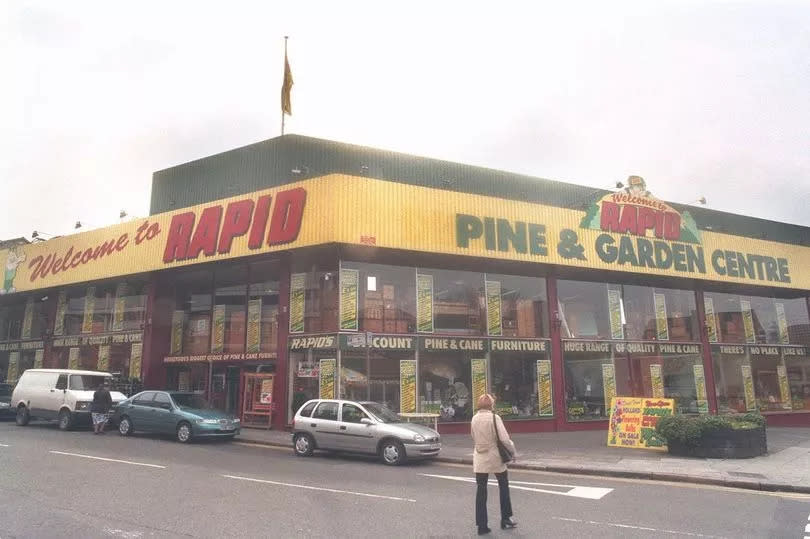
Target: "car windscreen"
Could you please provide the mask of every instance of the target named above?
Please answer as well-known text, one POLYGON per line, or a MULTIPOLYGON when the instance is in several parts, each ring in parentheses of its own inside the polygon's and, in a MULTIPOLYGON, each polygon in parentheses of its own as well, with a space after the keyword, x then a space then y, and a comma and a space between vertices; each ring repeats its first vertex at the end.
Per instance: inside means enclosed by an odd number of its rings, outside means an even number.
POLYGON ((74 390, 97 390, 109 377, 94 375, 71 375, 69 378, 69 389, 74 390))
POLYGON ((362 403, 366 410, 374 416, 378 420, 383 423, 395 423, 402 422, 398 415, 383 405, 373 402, 362 403))
POLYGON ((204 398, 199 395, 193 394, 173 394, 172 398, 177 406, 182 408, 197 409, 204 409, 211 408, 209 404, 204 398))

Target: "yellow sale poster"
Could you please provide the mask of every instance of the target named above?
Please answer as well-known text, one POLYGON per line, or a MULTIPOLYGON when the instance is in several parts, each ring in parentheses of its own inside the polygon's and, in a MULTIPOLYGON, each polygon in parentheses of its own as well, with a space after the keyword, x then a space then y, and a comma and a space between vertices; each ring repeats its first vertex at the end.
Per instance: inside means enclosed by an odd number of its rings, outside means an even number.
POLYGON ((785 310, 784 303, 778 302, 775 305, 777 320, 779 339, 780 344, 789 344, 789 339, 788 326, 786 318, 786 314, 785 310))
POLYGON ((79 369, 79 357, 80 349, 77 347, 73 347, 69 349, 68 364, 68 369, 79 369))
POLYGON ((752 370, 750 365, 741 365, 741 372, 743 380, 744 396, 747 411, 757 411, 757 405, 752 374, 752 370))
POLYGON ((750 301, 745 300, 741 300, 740 303, 743 319, 744 329, 747 343, 756 343, 756 339, 755 330, 753 322, 753 315, 750 301))
POLYGON ((551 374, 551 360, 537 360, 536 364, 537 374, 537 385, 538 397, 539 415, 548 416, 553 415, 552 385, 551 374))
POLYGON ((247 353, 255 353, 259 352, 261 343, 261 324, 262 298, 251 300, 248 303, 247 345, 247 353))
POLYGON ((674 399, 640 397, 642 398, 626 397, 615 397, 611 403, 607 446, 617 447, 649 449, 662 451, 666 449, 666 441, 657 434, 655 428, 660 417, 674 415, 674 399))
POLYGON ((302 273, 291 274, 290 291, 290 308, 289 333, 303 333, 305 328, 305 314, 306 274, 302 273))
POLYGON ((113 319, 113 330, 118 331, 123 330, 124 318, 126 307, 127 285, 124 281, 117 285, 115 295, 113 319))
POLYGON ((340 311, 340 329, 345 330, 354 331, 358 330, 358 301, 359 271, 354 269, 340 269, 340 301, 339 305, 340 311))
POLYGON ((662 372, 662 366, 659 364, 650 364, 650 372, 652 389, 652 393, 654 398, 660 398, 664 397, 664 388, 662 372))
POLYGON ((433 310, 433 276, 426 274, 417 274, 417 328, 419 333, 431 333, 434 331, 433 310))
POLYGON ((176 355, 182 353, 182 342, 185 312, 181 310, 177 310, 173 312, 171 330, 170 355, 176 355))
POLYGON ((667 315, 666 304, 666 298, 665 294, 653 293, 656 321, 657 339, 660 341, 664 341, 669 340, 669 335, 667 315))
POLYGON ((502 321, 501 288, 501 283, 497 281, 485 281, 486 308, 488 336, 502 336, 502 321))
POLYGON ((622 321, 622 311, 620 290, 608 288, 607 292, 608 296, 609 316, 610 320, 611 334, 611 339, 624 339, 624 329, 622 321))
POLYGON ((6 378, 8 382, 12 383, 17 381, 19 374, 18 375, 19 363, 19 352, 15 351, 9 353, 8 364, 8 368, 6 378))
POLYGON ((416 392, 417 388, 416 379, 416 360, 400 360, 400 413, 416 413, 416 392))
POLYGON ((336 359, 321 359, 319 363, 319 399, 334 399, 336 394, 335 387, 336 359))
POLYGON ((33 367, 37 369, 43 368, 44 354, 44 349, 37 349, 35 352, 33 367))
POLYGON ((472 392, 473 405, 474 409, 477 405, 478 399, 483 395, 487 393, 487 367, 485 359, 471 359, 471 366, 472 392))
POLYGON ((792 398, 789 385, 788 377, 785 365, 777 365, 777 374, 779 382, 780 394, 783 408, 788 410, 792 409, 792 398))
POLYGON ((95 295, 96 287, 88 287, 86 291, 82 326, 82 333, 93 333, 93 322, 95 306, 95 295))
POLYGON ((33 320, 34 308, 34 299, 30 296, 26 302, 23 321, 21 338, 24 340, 30 339, 33 320))
POLYGON ((109 371, 110 345, 99 345, 97 368, 98 371, 106 372, 109 371))
POLYGON ((693 365, 693 372, 696 390, 698 409, 700 414, 708 414, 708 403, 706 389, 705 372, 702 364, 693 365))
POLYGON ((602 364, 603 389, 605 406, 609 406, 612 400, 616 395, 615 367, 611 362, 610 364, 602 364))
POLYGON ((61 336, 64 332, 64 319, 66 315, 67 307, 67 295, 65 290, 63 290, 58 293, 55 318, 54 323, 54 336, 61 336))
POLYGON ((133 343, 131 347, 129 376, 133 379, 141 379, 142 344, 143 343, 133 343))
POLYGON ((226 308, 225 305, 215 305, 213 312, 213 325, 211 349, 212 353, 222 353, 224 349, 225 327, 226 308))
POLYGON ((708 333, 708 341, 714 343, 718 342, 717 321, 714 309, 713 299, 709 297, 704 297, 704 305, 706 321, 706 325, 708 333))

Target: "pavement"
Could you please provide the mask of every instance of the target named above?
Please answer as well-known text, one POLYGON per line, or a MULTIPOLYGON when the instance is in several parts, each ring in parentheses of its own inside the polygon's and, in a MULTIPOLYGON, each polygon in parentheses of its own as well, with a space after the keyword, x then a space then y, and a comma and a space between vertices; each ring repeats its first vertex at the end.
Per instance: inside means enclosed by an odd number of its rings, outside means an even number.
MULTIPOLYGON (((518 451, 516 462, 510 465, 510 469, 519 469, 611 477, 619 477, 704 484, 765 491, 810 493, 810 428, 768 427, 767 432, 768 452, 765 456, 747 459, 708 459, 676 457, 660 451, 607 447, 605 431, 589 431, 519 434, 512 435, 518 451)), ((472 464, 472 449, 469 435, 442 435, 442 449, 439 462, 472 464)), ((291 447, 290 432, 275 430, 243 429, 239 438, 241 442, 291 447)))
MULTIPOLYGON (((23 539, 167 538, 284 537, 364 538, 381 537, 453 538, 475 536, 474 516, 475 484, 469 465, 439 462, 421 462, 398 467, 384 466, 377 458, 317 453, 311 458, 295 457, 289 447, 276 447, 215 440, 180 445, 170 437, 140 433, 125 438, 112 431, 103 436, 93 436, 88 428, 62 433, 55 424, 35 423, 20 428, 9 422, 0 422, 0 537, 23 539)), ((509 474, 512 504, 519 527, 513 530, 499 530, 498 487, 490 485, 488 498, 489 522, 493 536, 514 539, 526 537, 674 538, 804 537, 810 513, 810 495, 735 489, 715 486, 553 473, 514 469, 509 474)), ((573 445, 578 438, 564 436, 573 445)))

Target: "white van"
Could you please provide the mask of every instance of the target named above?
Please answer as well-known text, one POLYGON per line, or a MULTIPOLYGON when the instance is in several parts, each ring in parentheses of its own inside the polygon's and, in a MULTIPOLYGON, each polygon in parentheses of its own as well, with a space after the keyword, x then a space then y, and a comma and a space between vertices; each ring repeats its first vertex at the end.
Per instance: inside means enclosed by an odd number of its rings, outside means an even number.
MULTIPOLYGON (((32 419, 57 419, 60 430, 68 430, 77 424, 90 423, 90 408, 95 390, 106 381, 111 381, 112 377, 109 373, 93 371, 58 369, 27 369, 22 375, 12 393, 11 405, 16 409, 16 425, 25 426, 32 419)), ((114 406, 126 399, 125 395, 116 391, 110 391, 114 406)))

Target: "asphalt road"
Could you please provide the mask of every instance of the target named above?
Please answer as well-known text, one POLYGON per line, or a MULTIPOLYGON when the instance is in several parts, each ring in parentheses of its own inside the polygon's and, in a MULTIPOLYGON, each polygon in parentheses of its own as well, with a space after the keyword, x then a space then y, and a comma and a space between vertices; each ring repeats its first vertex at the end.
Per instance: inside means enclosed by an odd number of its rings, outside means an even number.
MULTIPOLYGON (((223 442, 204 442, 185 446, 167 439, 142 435, 122 439, 114 432, 95 437, 88 430, 62 433, 52 424, 33 424, 23 428, 7 422, 0 423, 0 538, 183 537, 462 537, 474 535, 474 489, 470 467, 428 463, 391 468, 370 459, 337 455, 296 458, 291 451, 223 442)), ((789 537, 804 537, 810 511, 810 497, 665 483, 511 471, 513 505, 520 528, 501 532, 498 525, 497 487, 490 487, 490 523, 494 537, 789 537)))

